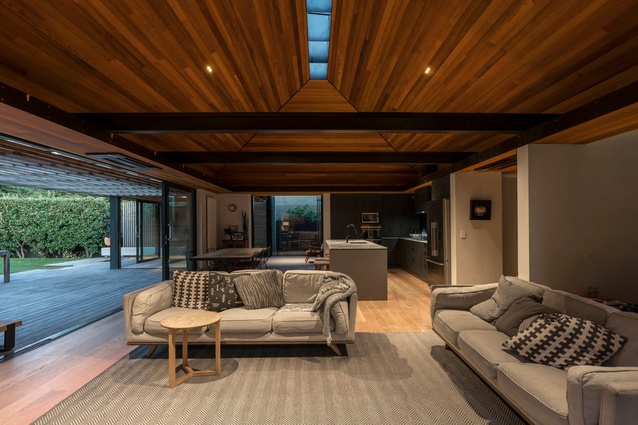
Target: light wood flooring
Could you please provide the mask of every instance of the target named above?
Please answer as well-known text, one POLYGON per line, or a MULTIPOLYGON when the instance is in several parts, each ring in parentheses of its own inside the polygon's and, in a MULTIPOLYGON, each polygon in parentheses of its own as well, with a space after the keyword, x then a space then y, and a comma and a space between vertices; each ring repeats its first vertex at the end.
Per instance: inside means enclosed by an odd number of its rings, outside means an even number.
MULTIPOLYGON (((30 423, 112 365, 135 348, 125 344, 123 316, 120 312, 74 332, 37 349, 17 356, 0 364, 0 422, 4 425, 21 425, 30 423)), ((426 283, 403 270, 394 268, 388 271, 388 301, 362 301, 358 302, 357 332, 431 332, 431 322, 429 316, 430 290, 426 283)))

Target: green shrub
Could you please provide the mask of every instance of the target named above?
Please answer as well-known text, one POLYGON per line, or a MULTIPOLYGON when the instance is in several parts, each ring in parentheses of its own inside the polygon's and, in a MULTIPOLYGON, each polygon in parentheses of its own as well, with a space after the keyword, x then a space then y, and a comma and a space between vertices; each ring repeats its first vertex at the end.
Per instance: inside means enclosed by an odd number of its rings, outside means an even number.
POLYGON ((23 258, 31 251, 42 257, 61 257, 65 258, 90 257, 100 250, 109 219, 109 199, 79 196, 53 197, 22 197, 6 195, 0 199, 0 248, 12 251, 18 258, 23 258))

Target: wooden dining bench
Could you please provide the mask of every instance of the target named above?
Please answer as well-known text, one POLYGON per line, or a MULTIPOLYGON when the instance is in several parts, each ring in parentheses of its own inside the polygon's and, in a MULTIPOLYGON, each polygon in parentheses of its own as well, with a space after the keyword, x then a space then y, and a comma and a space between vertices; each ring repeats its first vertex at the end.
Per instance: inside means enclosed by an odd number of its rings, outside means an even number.
POLYGON ((22 321, 0 321, 0 332, 4 332, 4 346, 0 346, 0 352, 12 350, 15 346, 15 328, 22 325, 22 321))

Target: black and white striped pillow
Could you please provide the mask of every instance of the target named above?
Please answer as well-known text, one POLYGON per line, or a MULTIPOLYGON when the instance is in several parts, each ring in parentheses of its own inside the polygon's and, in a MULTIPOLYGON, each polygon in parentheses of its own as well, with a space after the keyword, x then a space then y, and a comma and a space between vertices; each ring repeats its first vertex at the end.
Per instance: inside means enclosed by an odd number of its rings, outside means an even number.
POLYGON ((209 272, 202 272, 182 271, 176 270, 173 274, 173 281, 174 281, 171 307, 180 307, 194 309, 206 309, 208 305, 210 293, 209 287, 209 272))
POLYGON ((555 313, 553 314, 542 314, 526 329, 504 342, 503 346, 536 363, 545 364, 563 369, 575 365, 601 365, 620 349, 626 338, 588 320, 572 317, 563 314, 555 313))

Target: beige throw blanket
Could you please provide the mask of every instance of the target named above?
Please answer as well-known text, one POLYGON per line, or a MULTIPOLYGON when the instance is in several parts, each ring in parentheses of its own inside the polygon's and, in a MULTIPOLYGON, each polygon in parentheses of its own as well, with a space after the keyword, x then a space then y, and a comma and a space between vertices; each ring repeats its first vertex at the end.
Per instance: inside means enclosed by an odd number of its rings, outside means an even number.
MULTIPOLYGON (((324 276, 322 285, 318 292, 317 297, 312 307, 311 311, 318 312, 322 309, 320 316, 323 326, 322 332, 326 339, 328 345, 332 345, 332 340, 330 328, 330 313, 333 306, 340 301, 347 298, 356 291, 356 286, 353 280, 348 276, 342 273, 332 272, 327 272, 324 276)), ((348 323, 344 323, 344 328, 348 331, 348 323)))

